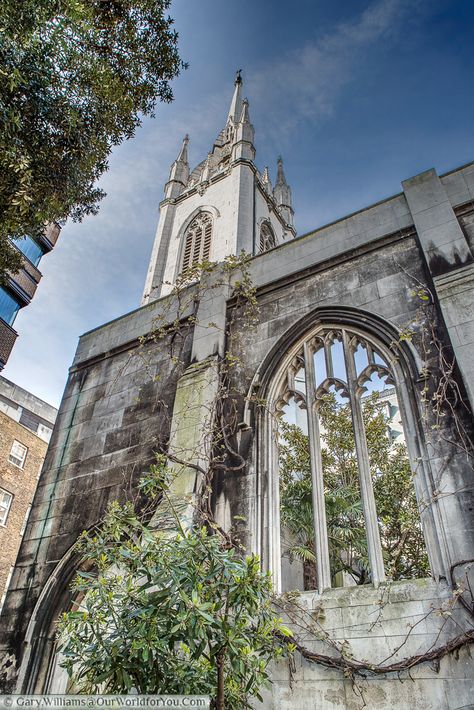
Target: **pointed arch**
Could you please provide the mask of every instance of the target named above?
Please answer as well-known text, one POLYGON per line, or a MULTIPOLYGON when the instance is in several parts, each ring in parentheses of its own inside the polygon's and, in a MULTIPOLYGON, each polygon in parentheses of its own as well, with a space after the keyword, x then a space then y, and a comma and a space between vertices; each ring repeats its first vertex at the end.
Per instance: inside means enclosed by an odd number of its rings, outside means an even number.
POLYGON ((184 235, 184 243, 180 271, 182 272, 203 261, 209 260, 211 251, 213 226, 213 222, 212 215, 206 211, 201 211, 191 222, 187 228, 184 235))
POLYGON ((212 260, 213 245, 216 238, 216 225, 217 221, 220 216, 220 212, 213 205, 202 205, 194 210, 182 224, 176 237, 179 242, 179 246, 178 257, 175 269, 175 280, 183 270, 204 259, 212 260), (197 228, 201 220, 209 225, 206 236, 206 225, 201 223, 202 235, 197 234, 198 230, 197 228))
POLYGON ((82 561, 75 542, 63 556, 50 575, 41 591, 27 628, 23 645, 23 651, 17 684, 19 692, 33 694, 50 692, 52 678, 55 668, 56 622, 60 614, 70 608, 73 602, 73 594, 71 588, 71 583, 78 569, 89 569, 88 565, 82 561))
POLYGON ((267 219, 261 223, 260 227, 259 244, 259 252, 262 253, 276 247, 276 240, 274 232, 270 223, 267 219))
MULTIPOLYGON (((285 396, 292 397, 300 404, 301 396, 294 379, 298 369, 305 366, 308 383, 314 381, 313 357, 316 350, 325 351, 321 344, 314 348, 315 342, 331 335, 343 341, 347 370, 349 359, 353 370, 354 349, 361 341, 369 351, 380 353, 387 365, 387 372, 397 396, 406 434, 406 443, 414 474, 414 481, 426 538, 431 570, 435 577, 445 576, 450 567, 444 515, 431 496, 435 485, 420 419, 419 398, 415 385, 421 374, 421 361, 411 344, 401 340, 395 327, 376 315, 353 308, 328 306, 307 314, 289 329, 272 348, 255 375, 248 399, 250 403, 256 394, 266 402, 266 407, 254 411, 249 403, 246 407, 245 422, 256 430, 255 449, 257 474, 255 491, 257 502, 255 526, 258 531, 255 548, 264 561, 264 566, 272 571, 277 588, 281 587, 279 460, 275 422, 281 408, 285 406, 285 396)), ((372 570, 378 568, 373 578, 375 583, 383 579, 383 566, 378 548, 372 556, 372 570)), ((351 380, 351 408, 361 393, 356 391, 360 384, 355 376, 349 372, 345 380, 351 380)), ((309 428, 313 430, 312 455, 318 455, 317 424, 309 415, 309 428)), ((318 535, 318 521, 322 519, 321 469, 319 465, 319 502, 312 498, 319 507, 319 515, 315 514, 315 528, 318 535)), ((370 355, 367 370, 376 371, 380 369, 377 359, 370 355)), ((335 389, 340 384, 329 363, 329 377, 333 379, 335 389)), ((307 384, 310 398, 318 394, 317 389, 307 384)), ((380 547, 375 529, 372 541, 374 549, 380 547)), ((377 521, 372 505, 372 527, 376 527, 377 521)), ((326 568, 321 579, 327 583, 328 573, 326 568)), ((356 414, 361 415, 360 404, 355 404, 356 414)), ((313 475, 313 483, 316 482, 317 461, 313 475)), ((300 409, 310 409, 307 402, 300 409)), ((359 434, 359 447, 364 445, 359 434)), ((319 529, 319 538, 325 540, 319 529)), ((367 470, 366 481, 370 487, 367 470)), ((367 495, 364 504, 368 508, 367 495)))

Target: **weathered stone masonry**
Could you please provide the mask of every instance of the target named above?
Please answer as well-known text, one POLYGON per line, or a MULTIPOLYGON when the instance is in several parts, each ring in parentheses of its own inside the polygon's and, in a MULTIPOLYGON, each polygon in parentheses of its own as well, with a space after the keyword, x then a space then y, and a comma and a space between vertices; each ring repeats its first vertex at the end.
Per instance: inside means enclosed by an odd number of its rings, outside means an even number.
MULTIPOLYGON (((405 182, 400 194, 297 239, 283 240, 276 248, 255 256, 249 263, 250 278, 257 289, 258 322, 253 330, 242 326, 230 287, 214 282, 215 289, 187 290, 181 340, 171 343, 171 337, 141 342, 157 324, 173 323, 179 310, 173 296, 166 296, 81 337, 70 374, 53 437, 5 607, 2 640, 11 687, 32 693, 59 688, 53 674, 54 619, 71 602, 67 587, 78 561, 69 552, 81 530, 99 522, 108 501, 122 498, 152 461, 154 450, 171 436, 171 445, 202 439, 209 424, 204 413, 217 387, 218 365, 226 346, 226 323, 232 322, 238 359, 232 387, 238 394, 242 426, 234 443, 248 463, 240 472, 223 474, 214 485, 214 506, 218 520, 229 529, 236 515, 245 516, 242 533, 248 549, 260 552, 263 566, 272 570, 272 512, 269 491, 273 485, 264 415, 249 402, 249 396, 267 397, 274 372, 288 348, 318 323, 352 324, 389 346, 420 308, 413 291, 424 284, 435 297, 431 325, 440 341, 456 355, 458 384, 471 408, 474 404, 474 366, 470 352, 474 345, 473 242, 474 236, 474 163, 439 178, 433 169, 405 182), (188 404, 193 398, 203 415, 190 417, 188 404), (170 358, 170 346, 177 348, 181 367, 170 358), (194 314, 197 326, 185 325, 185 317, 194 314)), ((374 589, 371 585, 302 593, 307 609, 318 608, 322 625, 338 640, 347 639, 355 656, 378 664, 405 641, 395 658, 411 656, 449 639, 473 623, 461 609, 437 636, 445 619, 429 610, 438 609, 450 595, 449 575, 451 564, 474 557, 472 469, 465 453, 459 448, 453 423, 447 416, 433 435, 431 412, 423 413, 421 394, 428 370, 434 378, 438 375, 436 353, 423 353, 418 332, 411 343, 400 344, 400 366, 404 377, 413 431, 407 433, 423 456, 423 476, 417 484, 428 504, 421 511, 433 578, 399 582, 374 589)), ((401 680, 394 674, 365 681, 366 705, 376 708, 467 708, 472 701, 474 671, 468 646, 457 655, 447 655, 436 667, 424 662, 401 680)), ((361 700, 343 673, 298 660, 292 688, 285 662, 274 668, 273 683, 265 698, 264 708, 358 708, 361 700)), ((188 471, 180 486, 189 494, 195 485, 188 471)), ((459 410, 465 426, 471 425, 469 412, 459 410)), ((317 648, 319 642, 308 637, 306 645, 317 648)), ((159 268, 151 268, 154 289, 159 268)), ((204 186, 201 204, 209 205, 204 186)), ((460 578, 465 569, 455 568, 460 578)))

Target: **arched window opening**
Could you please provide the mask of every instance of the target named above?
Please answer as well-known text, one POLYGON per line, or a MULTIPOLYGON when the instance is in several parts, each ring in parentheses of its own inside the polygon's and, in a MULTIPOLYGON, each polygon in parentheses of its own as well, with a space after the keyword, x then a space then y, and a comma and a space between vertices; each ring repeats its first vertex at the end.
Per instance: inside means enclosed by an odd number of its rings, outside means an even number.
POLYGON ((233 126, 229 123, 226 128, 225 137, 225 142, 229 142, 233 141, 234 137, 234 130, 233 126))
POLYGON ((200 212, 192 221, 186 230, 182 262, 182 271, 183 271, 203 261, 209 260, 211 251, 212 233, 212 215, 208 212, 200 212))
POLYGON ((276 242, 274 233, 270 225, 265 221, 261 226, 260 233, 260 237, 259 250, 261 253, 266 251, 276 246, 276 242))
POLYGON ((406 444, 395 374, 395 363, 374 343, 354 329, 325 326, 303 342, 278 376, 275 407, 278 483, 275 495, 279 509, 275 519, 279 522, 278 553, 280 568, 278 574, 283 591, 324 589, 416 577, 425 577, 430 574, 413 480, 413 473, 406 444))

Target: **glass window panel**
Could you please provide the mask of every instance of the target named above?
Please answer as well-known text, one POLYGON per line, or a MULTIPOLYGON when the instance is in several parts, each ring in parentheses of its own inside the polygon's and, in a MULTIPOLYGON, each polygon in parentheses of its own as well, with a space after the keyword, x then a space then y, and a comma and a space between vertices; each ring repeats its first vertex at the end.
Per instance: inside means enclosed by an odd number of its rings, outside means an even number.
POLYGON ((0 488, 0 524, 5 526, 7 519, 8 515, 11 505, 13 499, 13 495, 9 493, 9 492, 5 490, 0 488))
POLYGON ((29 235, 21 238, 14 241, 15 246, 36 266, 38 265, 44 252, 40 245, 33 239, 29 235))
POLYGON ((342 342, 339 340, 335 340, 331 346, 331 350, 333 370, 334 377, 340 379, 345 382, 347 378, 344 357, 344 350, 342 342))
POLYGON ((280 516, 281 520, 280 531, 282 591, 317 589, 316 575, 311 467, 310 451, 306 411, 300 409, 292 398, 284 409, 282 420, 279 424, 279 454, 280 516))
POLYGON ((413 478, 395 388, 391 387, 383 392, 373 389, 372 393, 362 398, 364 422, 380 535, 386 575, 388 579, 395 580, 406 578, 426 577, 430 573, 413 482, 413 478), (392 431, 396 431, 397 435, 393 436, 392 431))
POLYGON ((23 468, 26 458, 28 450, 26 446, 19 442, 15 440, 12 445, 9 457, 9 462, 13 464, 18 467, 23 468))
POLYGON ((314 355, 314 363, 316 379, 316 385, 319 386, 327 377, 327 373, 325 357, 324 349, 322 346, 314 355))
POLYGON ((370 581, 364 517, 361 499, 358 468, 351 412, 349 401, 332 387, 319 408, 326 518, 328 535, 331 581, 333 587, 352 586, 370 581))
POLYGON ((0 316, 7 324, 12 325, 15 319, 17 313, 20 307, 19 302, 6 290, 2 287, 0 287, 0 316))

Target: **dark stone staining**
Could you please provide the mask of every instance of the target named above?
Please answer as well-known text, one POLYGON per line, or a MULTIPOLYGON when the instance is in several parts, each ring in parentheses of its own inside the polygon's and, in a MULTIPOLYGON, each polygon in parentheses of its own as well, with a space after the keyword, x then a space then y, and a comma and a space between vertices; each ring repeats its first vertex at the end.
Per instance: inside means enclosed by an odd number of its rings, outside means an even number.
POLYGON ((77 461, 81 461, 84 457, 84 450, 85 442, 81 441, 74 441, 68 448, 68 459, 70 463, 76 462, 77 461))
MULTIPOLYGON (((12 585, 8 601, 11 617, 17 619, 11 642, 20 654, 23 636, 40 592, 57 564, 83 531, 101 520, 109 503, 115 500, 122 502, 135 496, 138 480, 154 461, 156 451, 165 445, 168 439, 177 380, 189 362, 192 342, 191 334, 188 329, 183 338, 174 338, 171 346, 174 354, 180 357, 178 363, 171 361, 169 339, 149 343, 137 350, 134 361, 129 359, 129 353, 120 353, 72 373, 67 386, 63 409, 52 439, 42 483, 33 505, 44 517, 44 504, 51 529, 50 535, 42 540, 29 540, 27 531, 19 554, 18 563, 23 569, 21 588, 17 589, 12 585)), ((40 516, 32 512, 31 525, 40 516)))
POLYGON ((109 432, 106 436, 104 444, 103 451, 105 454, 124 449, 128 449, 137 445, 140 443, 141 436, 140 427, 136 424, 135 424, 128 427, 122 428, 117 431, 109 432))
POLYGON ((450 272, 456 270, 473 262, 473 258, 468 248, 462 255, 457 248, 453 249, 449 258, 445 254, 441 254, 439 250, 436 249, 434 244, 430 243, 428 251, 429 257, 429 268, 432 276, 439 276, 450 272))
MULTIPOLYGON (((300 280, 297 284, 283 284, 268 294, 262 295, 258 326, 250 331, 246 330, 244 321, 237 318, 234 327, 236 331, 237 355, 243 364, 233 382, 233 388, 246 396, 256 369, 265 358, 269 350, 300 317, 295 309, 295 302, 306 304, 301 311, 301 316, 327 304, 350 305, 350 294, 345 293, 343 284, 355 281, 356 272, 361 286, 374 285, 374 301, 359 307, 385 317, 395 324, 404 325, 420 310, 420 300, 406 297, 407 291, 418 283, 429 284, 430 280, 426 266, 414 239, 410 237, 395 244, 300 280), (400 289, 393 293, 393 306, 387 316, 387 304, 377 297, 376 283, 379 279, 399 274, 400 289), (268 333, 271 339, 262 338, 260 333, 268 333), (248 366, 251 362, 254 366, 248 373, 248 366)), ((452 444, 458 439, 456 424, 447 414, 438 422, 431 406, 423 414, 422 425, 427 433, 427 438, 435 444, 440 456, 455 476, 457 490, 467 487, 470 474, 466 466, 466 454, 452 444), (432 433, 432 426, 436 426, 436 438, 432 433)), ((228 501, 233 515, 240 514, 243 481, 246 472, 235 474, 221 475, 216 482, 216 499, 228 501)), ((431 316, 431 322, 425 325, 435 329, 445 355, 449 358, 450 340, 443 321, 435 304, 431 316)), ((433 375, 431 382, 437 382, 440 375, 437 349, 432 348, 430 353, 424 353, 428 369, 433 375)), ((467 410, 458 407, 458 414, 465 431, 472 431, 467 410)), ((419 334, 414 334, 413 344, 423 354, 423 347, 419 334)), ((453 255, 454 269, 465 263, 453 255)), ((420 393, 425 383, 420 382, 417 386, 420 393)))
POLYGON ((472 210, 472 211, 459 217, 458 219, 460 226, 472 252, 474 253, 474 204, 472 210))

